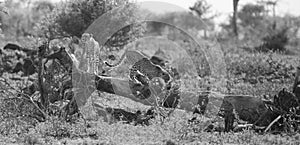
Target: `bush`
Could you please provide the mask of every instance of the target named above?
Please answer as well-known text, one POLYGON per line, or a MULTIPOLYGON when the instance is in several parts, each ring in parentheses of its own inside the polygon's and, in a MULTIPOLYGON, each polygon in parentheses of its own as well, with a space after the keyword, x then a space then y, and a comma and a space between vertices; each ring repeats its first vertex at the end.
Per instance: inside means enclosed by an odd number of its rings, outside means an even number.
POLYGON ((65 10, 61 10, 59 11, 57 16, 55 19, 55 21, 62 30, 63 31, 70 35, 80 37, 83 33, 94 20, 105 13, 113 8, 121 5, 128 4, 128 0, 122 1, 116 1, 108 2, 104 0, 74 0, 76 1, 68 2, 66 3, 65 10))
MULTIPOLYGON (((75 36, 80 37, 86 30, 97 18, 116 7, 124 5, 129 5, 120 10, 122 14, 118 14, 118 16, 110 18, 116 20, 124 15, 130 19, 135 20, 135 14, 133 11, 135 10, 135 6, 127 0, 123 1, 117 0, 110 1, 100 0, 76 0, 74 1, 70 1, 63 3, 58 7, 55 8, 50 14, 46 15, 44 19, 38 24, 37 28, 43 36, 40 37, 45 37, 51 40, 57 38, 67 36, 75 36)), ((132 34, 135 35, 135 32, 131 33, 132 31, 136 31, 131 27, 126 27, 119 31, 116 37, 124 37, 127 41, 128 35, 132 36, 132 34)), ((112 43, 116 43, 113 38, 111 39, 112 43)))
POLYGON ((288 29, 286 28, 283 29, 274 33, 272 33, 264 37, 263 38, 263 44, 258 47, 256 47, 256 50, 264 52, 271 51, 275 52, 273 51, 285 52, 286 50, 285 46, 287 45, 289 39, 288 36, 288 29))

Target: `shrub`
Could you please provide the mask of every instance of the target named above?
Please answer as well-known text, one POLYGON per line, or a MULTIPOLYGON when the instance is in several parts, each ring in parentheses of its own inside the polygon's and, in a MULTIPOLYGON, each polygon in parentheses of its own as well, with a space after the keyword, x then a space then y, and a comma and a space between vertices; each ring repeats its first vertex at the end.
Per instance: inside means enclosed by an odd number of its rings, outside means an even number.
MULTIPOLYGON (((135 5, 127 0, 123 1, 119 0, 108 1, 102 0, 77 0, 73 1, 69 1, 62 4, 54 9, 50 14, 46 15, 42 21, 36 27, 42 36, 47 38, 50 40, 61 37, 66 36, 75 36, 80 37, 86 30, 96 19, 114 8, 126 5, 123 9, 121 9, 115 17, 110 17, 111 21, 117 20, 125 16, 129 21, 134 22, 137 17, 134 11, 136 9, 135 5)), ((134 27, 129 26, 124 28, 117 33, 110 40, 112 44, 118 44, 123 41, 128 41, 128 39, 140 34, 140 31, 136 31, 134 27)))
POLYGON ((258 47, 256 47, 256 50, 264 52, 270 51, 274 51, 285 52, 286 50, 285 46, 287 45, 289 39, 288 36, 288 28, 284 28, 283 30, 277 31, 266 36, 261 40, 263 40, 263 44, 258 47))

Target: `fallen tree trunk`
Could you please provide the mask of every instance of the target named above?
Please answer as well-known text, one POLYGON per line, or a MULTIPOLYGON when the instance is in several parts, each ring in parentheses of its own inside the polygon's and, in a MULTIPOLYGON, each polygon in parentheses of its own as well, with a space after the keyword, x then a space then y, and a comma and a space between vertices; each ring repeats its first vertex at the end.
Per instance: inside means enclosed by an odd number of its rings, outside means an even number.
POLYGON ((227 117, 226 121, 229 121, 228 125, 230 129, 233 123, 231 120, 237 116, 230 116, 233 114, 233 110, 237 111, 240 117, 253 123, 255 119, 261 117, 258 115, 267 110, 264 106, 263 101, 257 98, 250 96, 226 96, 222 94, 206 92, 191 92, 179 91, 175 93, 173 92, 167 95, 163 93, 160 95, 154 95, 153 91, 150 96, 145 99, 140 99, 133 95, 130 86, 131 85, 130 80, 111 77, 99 76, 89 74, 81 71, 77 71, 72 77, 75 78, 73 83, 78 90, 75 94, 76 101, 79 107, 84 105, 93 92, 97 90, 99 91, 117 95, 124 97, 143 104, 149 106, 157 106, 159 105, 157 100, 163 100, 167 101, 163 103, 162 107, 175 108, 185 110, 190 112, 194 112, 198 110, 198 112, 207 113, 207 115, 212 116, 220 115, 218 111, 225 111, 225 115, 222 117, 227 117), (176 104, 174 105, 165 105, 167 104, 176 104), (205 99, 205 103, 201 102, 205 99), (247 109, 245 113, 245 105, 247 109), (260 111, 256 112, 258 108, 260 111), (253 114, 256 116, 253 118, 253 114))
MULTIPOLYGON (((91 74, 78 70, 73 69, 72 78, 73 87, 76 88, 75 94, 75 98, 77 103, 79 107, 84 105, 87 101, 94 91, 98 90, 99 91, 117 95, 124 97, 143 104, 149 106, 157 106, 158 104, 157 100, 164 100, 163 107, 177 107, 178 109, 182 109, 188 111, 193 112, 198 104, 198 100, 200 95, 204 95, 202 93, 186 92, 179 91, 175 92, 170 92, 167 97, 163 91, 160 95, 155 96, 153 92, 145 99, 140 99, 133 95, 131 85, 135 84, 130 80, 104 76, 99 76, 91 74)), ((217 98, 219 98, 217 101, 220 107, 221 105, 223 96, 220 94, 216 94, 217 98)))
MULTIPOLYGON (((164 107, 176 107, 179 109, 187 110, 188 111, 193 112, 198 104, 199 97, 203 95, 203 93, 185 92, 176 92, 178 93, 171 92, 170 95, 165 98, 164 94, 157 96, 152 94, 146 99, 140 99, 133 95, 130 86, 130 80, 111 77, 101 76, 92 75, 87 73, 78 71, 77 73, 73 73, 73 85, 76 89, 75 96, 77 103, 79 107, 84 105, 87 101, 87 99, 91 96, 93 92, 97 90, 103 92, 104 92, 121 96, 143 104, 149 106, 154 106, 158 105, 157 100, 166 100, 164 107), (180 100, 180 104, 176 105, 171 105, 175 102, 180 100), (155 98, 159 96, 161 98, 155 98)), ((221 94, 215 94, 215 100, 210 102, 210 110, 214 108, 213 105, 221 106, 223 97, 225 97, 221 94)))
POLYGON ((158 106, 181 109, 185 111, 202 113, 212 117, 218 115, 219 115, 225 118, 225 130, 229 131, 233 129, 233 123, 235 119, 248 122, 256 126, 264 126, 266 127, 279 115, 283 113, 276 111, 276 108, 282 108, 279 110, 288 111, 288 108, 292 108, 297 106, 298 100, 290 93, 284 89, 279 92, 279 96, 274 98, 276 99, 270 103, 269 101, 264 101, 254 96, 234 95, 226 95, 209 92, 188 92, 176 90, 172 93, 158 95, 152 91, 150 95, 147 99, 140 99, 133 95, 130 80, 111 77, 93 75, 83 72, 77 71, 73 77, 75 77, 75 87, 82 91, 76 95, 76 101, 78 101, 78 106, 84 105, 92 93, 97 90, 100 91, 121 96, 143 104, 149 106, 158 106), (164 104, 177 104, 175 105, 162 105, 158 103, 158 100, 164 100, 168 102, 164 104))

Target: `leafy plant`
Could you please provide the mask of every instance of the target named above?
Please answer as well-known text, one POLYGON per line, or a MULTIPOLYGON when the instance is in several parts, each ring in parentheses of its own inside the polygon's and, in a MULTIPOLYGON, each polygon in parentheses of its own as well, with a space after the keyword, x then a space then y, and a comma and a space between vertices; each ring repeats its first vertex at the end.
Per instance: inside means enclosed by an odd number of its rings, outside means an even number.
POLYGON ((291 81, 293 77, 293 72, 294 68, 290 63, 279 58, 278 54, 270 53, 266 55, 265 54, 261 54, 257 53, 259 54, 228 54, 227 59, 228 64, 227 62, 228 72, 234 76, 231 76, 237 80, 242 80, 246 82, 250 82, 255 84, 259 82, 262 83, 266 81, 271 82, 291 82, 291 81))
POLYGON ((282 52, 286 51, 285 45, 286 46, 289 40, 288 36, 288 28, 284 28, 284 29, 277 31, 274 32, 262 38, 263 42, 263 44, 256 48, 257 50, 265 52, 270 51, 278 51, 282 52))
MULTIPOLYGON (((112 9, 117 7, 124 6, 115 18, 108 18, 113 20, 113 19, 117 20, 123 16, 121 15, 126 15, 130 19, 134 19, 134 14, 135 6, 127 0, 123 1, 119 0, 108 1, 102 0, 74 0, 76 1, 61 2, 61 5, 55 8, 52 12, 45 16, 43 20, 38 24, 37 29, 47 38, 51 40, 57 38, 67 36, 75 36, 80 37, 86 30, 96 19, 112 9)), ((129 26, 124 28, 118 32, 111 38, 109 42, 108 41, 109 46, 114 46, 113 44, 120 46, 118 43, 125 41, 130 37, 135 35, 134 27, 129 26)), ((96 31, 101 31, 100 29, 96 31)))

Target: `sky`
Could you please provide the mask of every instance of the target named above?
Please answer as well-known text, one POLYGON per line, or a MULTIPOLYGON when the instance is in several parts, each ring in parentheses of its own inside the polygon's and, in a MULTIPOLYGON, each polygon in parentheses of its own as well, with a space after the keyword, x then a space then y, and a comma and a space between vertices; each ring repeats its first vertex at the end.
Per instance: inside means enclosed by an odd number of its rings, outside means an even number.
MULTIPOLYGON (((188 10, 188 8, 194 4, 197 0, 129 0, 132 1, 142 3, 142 7, 150 10, 151 11, 159 14, 160 13, 176 11, 188 10), (155 2, 157 3, 152 3, 155 2)), ((232 0, 206 0, 212 7, 211 6, 212 13, 220 15, 215 19, 217 23, 223 21, 228 18, 228 14, 229 16, 232 12, 233 8, 232 0)), ((280 15, 291 14, 296 16, 300 16, 300 0, 278 0, 278 4, 276 8, 276 13, 280 15)), ((239 3, 239 7, 237 8, 240 8, 247 3, 253 3, 257 1, 258 0, 240 0, 239 3)), ((57 2, 62 0, 48 0, 50 1, 57 2)), ((3 1, 5 0, 0 0, 0 2, 3 1)))
MULTIPOLYGON (((188 8, 194 4, 197 0, 131 0, 134 1, 139 2, 142 4, 142 8, 145 8, 151 10, 152 12, 159 13, 169 12, 176 11, 188 10, 188 8)), ((219 14, 219 15, 216 19, 217 22, 223 21, 228 18, 228 14, 229 15, 232 13, 233 9, 233 0, 206 0, 211 7, 212 13, 219 14)), ((291 14, 296 16, 300 16, 300 0, 279 0, 276 9, 276 13, 279 15, 291 14)), ((239 9, 244 5, 248 3, 254 3, 257 1, 255 0, 240 0, 239 3, 239 9)))
MULTIPOLYGON (((278 3, 278 5, 276 9, 278 12, 278 14, 281 14, 288 13, 296 15, 300 15, 300 0, 279 0, 278 3)), ((212 6, 212 10, 221 13, 229 13, 232 11, 233 7, 232 0, 205 0, 212 6)), ((142 2, 149 1, 164 2, 176 5, 183 8, 188 9, 188 7, 193 5, 197 0, 131 0, 133 1, 142 2)), ((257 1, 255 0, 240 0, 239 3, 239 8, 247 3, 253 3, 257 1)), ((168 9, 169 8, 165 7, 164 11, 168 11, 168 9)), ((157 11, 161 12, 162 11, 161 9, 157 9, 157 11)))
MULTIPOLYGON (((276 9, 279 14, 281 14, 290 13, 291 14, 300 16, 300 0, 278 0, 278 5, 276 9)), ((212 10, 219 13, 227 14, 231 13, 233 5, 232 2, 234 0, 206 0, 211 6, 212 4, 212 10)), ((131 1, 142 2, 149 1, 164 2, 176 5, 183 8, 188 9, 188 7, 192 6, 197 0, 129 0, 131 1)), ((240 0, 239 3, 239 7, 240 7, 245 4, 251 2, 253 3, 254 2, 258 0, 240 0)), ((167 7, 161 8, 163 7, 156 8, 156 12, 160 13, 163 11, 167 11, 171 10, 167 7)), ((62 0, 48 0, 50 1, 57 2, 62 0)), ((0 0, 0 2, 6 1, 4 0, 0 0)))
MULTIPOLYGON (((278 14, 282 15, 287 13, 300 16, 300 0, 278 0, 278 5, 276 9, 276 12, 277 10, 278 14)), ((233 8, 232 0, 205 0, 212 6, 212 10, 215 12, 221 13, 225 15, 227 15, 231 13, 233 8)), ((143 2, 148 1, 165 2, 171 4, 176 5, 187 10, 188 8, 189 7, 193 5, 197 0, 131 0, 129 1, 143 2)), ((159 13, 169 11, 173 9, 171 8, 159 6, 158 8, 157 5, 155 9, 155 7, 151 7, 154 8, 155 12, 159 13)), ((239 8, 247 3, 253 3, 257 1, 258 0, 240 0, 239 3, 239 8)), ((50 1, 54 1, 57 2, 62 0, 48 0, 50 1)), ((0 0, 0 2, 3 1, 5 0, 0 0)), ((273 1, 275 0, 271 0, 273 1)))

